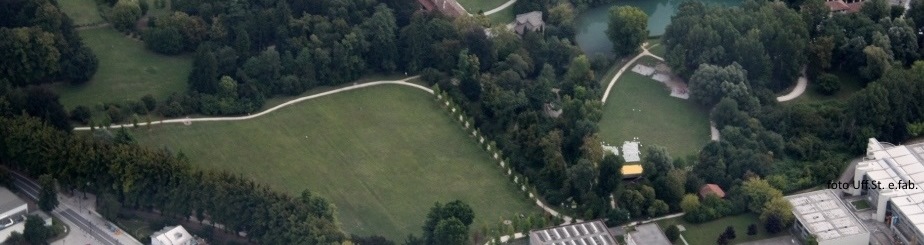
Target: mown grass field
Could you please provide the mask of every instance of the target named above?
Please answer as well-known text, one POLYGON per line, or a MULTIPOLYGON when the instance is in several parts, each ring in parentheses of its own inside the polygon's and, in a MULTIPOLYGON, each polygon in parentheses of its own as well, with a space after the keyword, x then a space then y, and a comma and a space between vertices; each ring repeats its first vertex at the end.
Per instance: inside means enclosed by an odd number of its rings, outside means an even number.
POLYGON ((100 23, 104 22, 104 20, 98 11, 96 2, 93 0, 64 0, 62 1, 58 1, 60 8, 64 13, 74 21, 74 24, 80 26, 100 23))
POLYGON ((105 27, 78 31, 84 43, 91 48, 99 60, 99 67, 97 72, 89 82, 81 85, 57 84, 54 89, 61 95, 61 102, 68 108, 72 108, 78 105, 92 106, 102 102, 120 102, 126 100, 137 100, 147 94, 152 94, 159 100, 174 92, 183 92, 186 88, 187 77, 192 68, 192 57, 187 55, 177 56, 169 56, 161 55, 145 49, 142 42, 134 40, 128 38, 111 27, 105 27))
MULTIPOLYGON (((599 124, 600 134, 603 140, 611 145, 621 146, 622 142, 638 137, 643 146, 659 145, 665 147, 673 157, 682 156, 697 153, 710 139, 709 132, 708 112, 691 101, 671 97, 667 87, 651 78, 642 76, 631 71, 631 67, 625 71, 611 90, 606 103, 603 107, 603 116, 599 124)), ((639 60, 641 62, 651 62, 654 58, 646 57, 639 60)), ((609 81, 612 77, 606 77, 604 81, 609 81)))
POLYGON ((380 85, 326 96, 281 109, 256 119, 236 122, 200 122, 187 126, 180 124, 163 125, 132 130, 141 144, 186 154, 195 167, 231 171, 292 194, 308 189, 326 198, 336 205, 339 220, 346 232, 363 235, 377 234, 402 242, 408 234, 413 233, 419 236, 426 214, 435 202, 447 202, 458 199, 472 205, 476 215, 473 230, 486 225, 494 225, 518 213, 538 212, 537 208, 506 177, 495 163, 434 100, 431 95, 415 88, 392 85, 380 85))
MULTIPOLYGON (((729 242, 732 244, 736 244, 745 242, 761 240, 787 234, 785 232, 777 234, 768 234, 761 224, 756 214, 747 213, 740 215, 726 217, 716 220, 700 224, 695 224, 687 222, 680 217, 662 220, 656 222, 664 231, 671 225, 683 225, 686 230, 680 233, 689 244, 715 244, 721 233, 723 233, 728 226, 733 226, 737 237, 729 242), (757 224, 758 228, 758 233, 752 236, 747 234, 747 227, 751 224, 757 224)), ((680 239, 674 242, 675 245, 684 244, 680 239)))
POLYGON ((469 13, 474 14, 478 14, 479 10, 485 12, 495 8, 504 4, 508 0, 457 0, 457 2, 465 8, 469 13))

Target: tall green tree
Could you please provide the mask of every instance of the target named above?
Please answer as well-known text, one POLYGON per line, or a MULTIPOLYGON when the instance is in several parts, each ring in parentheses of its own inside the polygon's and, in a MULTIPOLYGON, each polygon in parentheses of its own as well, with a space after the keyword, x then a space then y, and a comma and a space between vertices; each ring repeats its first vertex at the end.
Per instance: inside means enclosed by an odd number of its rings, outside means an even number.
POLYGON ((109 20, 117 30, 124 32, 128 32, 132 31, 137 20, 143 15, 138 0, 119 0, 112 8, 110 12, 109 20))
POLYGON ((42 219, 37 216, 33 215, 28 215, 26 220, 25 227, 23 233, 23 237, 26 242, 30 244, 48 244, 47 239, 49 239, 51 235, 51 230, 45 227, 45 223, 42 219))
POLYGON ((38 180, 40 187, 39 199, 38 204, 42 211, 49 212, 55 209, 59 204, 57 193, 56 184, 54 179, 51 175, 45 174, 40 176, 38 180))
POLYGON ((459 81, 459 88, 469 101, 476 101, 481 98, 482 88, 479 78, 481 75, 479 69, 479 60, 477 56, 469 54, 467 50, 464 50, 459 53, 458 58, 457 68, 453 71, 456 79, 459 81))
POLYGON ((735 84, 745 84, 747 80, 747 73, 737 62, 724 67, 706 64, 701 65, 691 77, 689 81, 690 92, 690 96, 692 100, 697 102, 702 105, 709 106, 714 105, 722 99, 725 95, 722 84, 724 83, 735 84))
POLYGON ((869 0, 864 3, 859 12, 867 16, 871 19, 875 21, 879 21, 881 19, 890 17, 890 10, 888 2, 885 0, 869 0))
POLYGON ((20 86, 36 84, 48 79, 59 71, 59 61, 61 53, 55 45, 55 36, 36 27, 26 27, 14 28, 0 27, 0 77, 8 78, 12 85, 20 86))
POLYGON ((627 56, 639 51, 641 44, 647 39, 648 35, 647 24, 648 18, 647 14, 639 8, 630 6, 615 6, 609 10, 609 18, 608 27, 606 31, 608 37, 613 44, 613 51, 619 56, 627 56))
POLYGON ((367 61, 370 67, 382 72, 394 72, 397 68, 398 55, 397 40, 397 28, 396 19, 393 11, 382 3, 375 8, 375 12, 362 24, 371 47, 368 54, 367 61))

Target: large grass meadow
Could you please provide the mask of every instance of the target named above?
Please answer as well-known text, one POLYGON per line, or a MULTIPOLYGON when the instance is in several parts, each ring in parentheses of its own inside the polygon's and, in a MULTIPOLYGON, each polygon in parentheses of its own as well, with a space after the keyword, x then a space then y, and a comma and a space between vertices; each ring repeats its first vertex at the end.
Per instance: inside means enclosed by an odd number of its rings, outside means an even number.
POLYGON ((132 130, 140 144, 184 153, 197 168, 218 169, 241 174, 273 188, 295 194, 308 189, 336 204, 339 221, 346 232, 363 235, 378 234, 400 242, 410 233, 419 235, 428 210, 436 202, 447 202, 458 199, 470 204, 476 213, 474 228, 496 224, 519 213, 539 212, 523 194, 519 192, 497 165, 434 100, 433 96, 415 88, 390 85, 353 90, 305 101, 252 120, 229 122, 197 122, 188 126, 180 124, 162 125, 132 130))
MULTIPOLYGON (((603 116, 599 124, 600 134, 603 140, 609 144, 619 146, 623 141, 627 141, 637 137, 643 146, 658 145, 666 148, 672 156, 683 156, 697 153, 710 139, 708 112, 691 101, 671 97, 666 86, 650 78, 631 72, 630 68, 623 73, 610 92, 609 97, 603 108, 603 116)), ((641 59, 642 63, 654 59, 641 59)))
POLYGON ((127 100, 137 100, 147 94, 154 95, 157 99, 162 99, 174 92, 181 92, 185 90, 187 78, 192 68, 192 57, 187 55, 175 56, 168 56, 157 54, 145 49, 144 43, 129 38, 110 27, 103 27, 78 31, 85 45, 92 49, 99 60, 99 68, 93 78, 84 85, 56 84, 55 89, 60 94, 62 104, 69 108, 79 105, 91 106, 104 102, 121 102, 127 100))

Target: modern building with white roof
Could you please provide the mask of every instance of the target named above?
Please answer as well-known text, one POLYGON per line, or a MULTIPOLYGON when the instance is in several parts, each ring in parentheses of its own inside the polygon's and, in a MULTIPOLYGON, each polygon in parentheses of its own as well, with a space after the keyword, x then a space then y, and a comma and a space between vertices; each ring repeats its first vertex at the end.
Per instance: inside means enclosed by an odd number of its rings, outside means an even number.
POLYGON ((530 245, 617 245, 616 241, 609 232, 605 224, 601 220, 572 224, 555 227, 539 230, 532 230, 529 235, 530 239, 530 245))
POLYGON ((22 234, 24 230, 24 222, 23 215, 28 214, 28 208, 27 203, 6 188, 0 187, 0 243, 6 240, 14 232, 22 234))
POLYGON ((800 235, 802 240, 807 240, 810 235, 814 236, 819 245, 868 245, 870 240, 870 233, 854 214, 843 203, 837 196, 834 190, 827 189, 784 197, 792 204, 796 221, 792 228, 795 234, 800 235))
POLYGON ((159 231, 152 234, 151 237, 151 245, 193 245, 198 244, 198 241, 180 225, 172 227, 166 227, 159 231))
POLYGON ((924 184, 924 144, 897 146, 870 138, 868 144, 867 155, 863 161, 857 164, 854 179, 856 187, 844 191, 852 195, 867 195, 867 199, 875 211, 872 218, 887 224, 902 244, 920 244, 924 242, 924 192, 920 185, 924 184), (908 183, 913 183, 913 187, 908 183))
POLYGON ((639 142, 635 141, 625 141, 622 147, 623 155, 625 162, 629 163, 636 162, 641 162, 639 146, 639 142))

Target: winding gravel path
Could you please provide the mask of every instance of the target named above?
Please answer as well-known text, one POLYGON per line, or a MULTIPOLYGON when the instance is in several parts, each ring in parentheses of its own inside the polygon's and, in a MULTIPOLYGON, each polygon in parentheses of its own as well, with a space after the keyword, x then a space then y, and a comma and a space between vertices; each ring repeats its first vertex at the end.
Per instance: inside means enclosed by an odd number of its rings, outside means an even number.
MULTIPOLYGON (((234 121, 247 120, 259 117, 285 107, 291 105, 307 100, 346 91, 362 88, 387 84, 408 86, 421 89, 433 95, 433 90, 424 86, 407 82, 407 81, 418 77, 417 75, 399 80, 385 81, 379 81, 357 84, 324 92, 294 99, 268 109, 258 113, 245 116, 231 117, 215 117, 193 118, 187 118, 171 119, 151 122, 150 125, 177 123, 205 122, 224 121, 234 121)), ((120 125, 111 125, 110 128, 132 127, 134 124, 122 124, 120 125)), ((73 130, 80 131, 90 130, 90 127, 77 127, 73 130)), ((139 123, 138 126, 147 125, 146 123, 139 123)))
POLYGON ((484 12, 484 15, 490 15, 501 11, 513 5, 518 0, 509 0, 509 1, 493 9, 484 12))
POLYGON ((601 103, 605 104, 610 92, 612 88, 623 73, 639 59, 644 56, 650 56, 663 61, 663 58, 654 55, 648 51, 645 47, 646 43, 642 45, 642 52, 627 62, 614 76, 610 81, 601 99, 601 103))
POLYGON ((777 97, 777 101, 779 102, 783 102, 791 100, 797 98, 804 93, 807 87, 808 79, 803 75, 798 78, 797 83, 794 89, 789 93, 785 95, 777 97))

